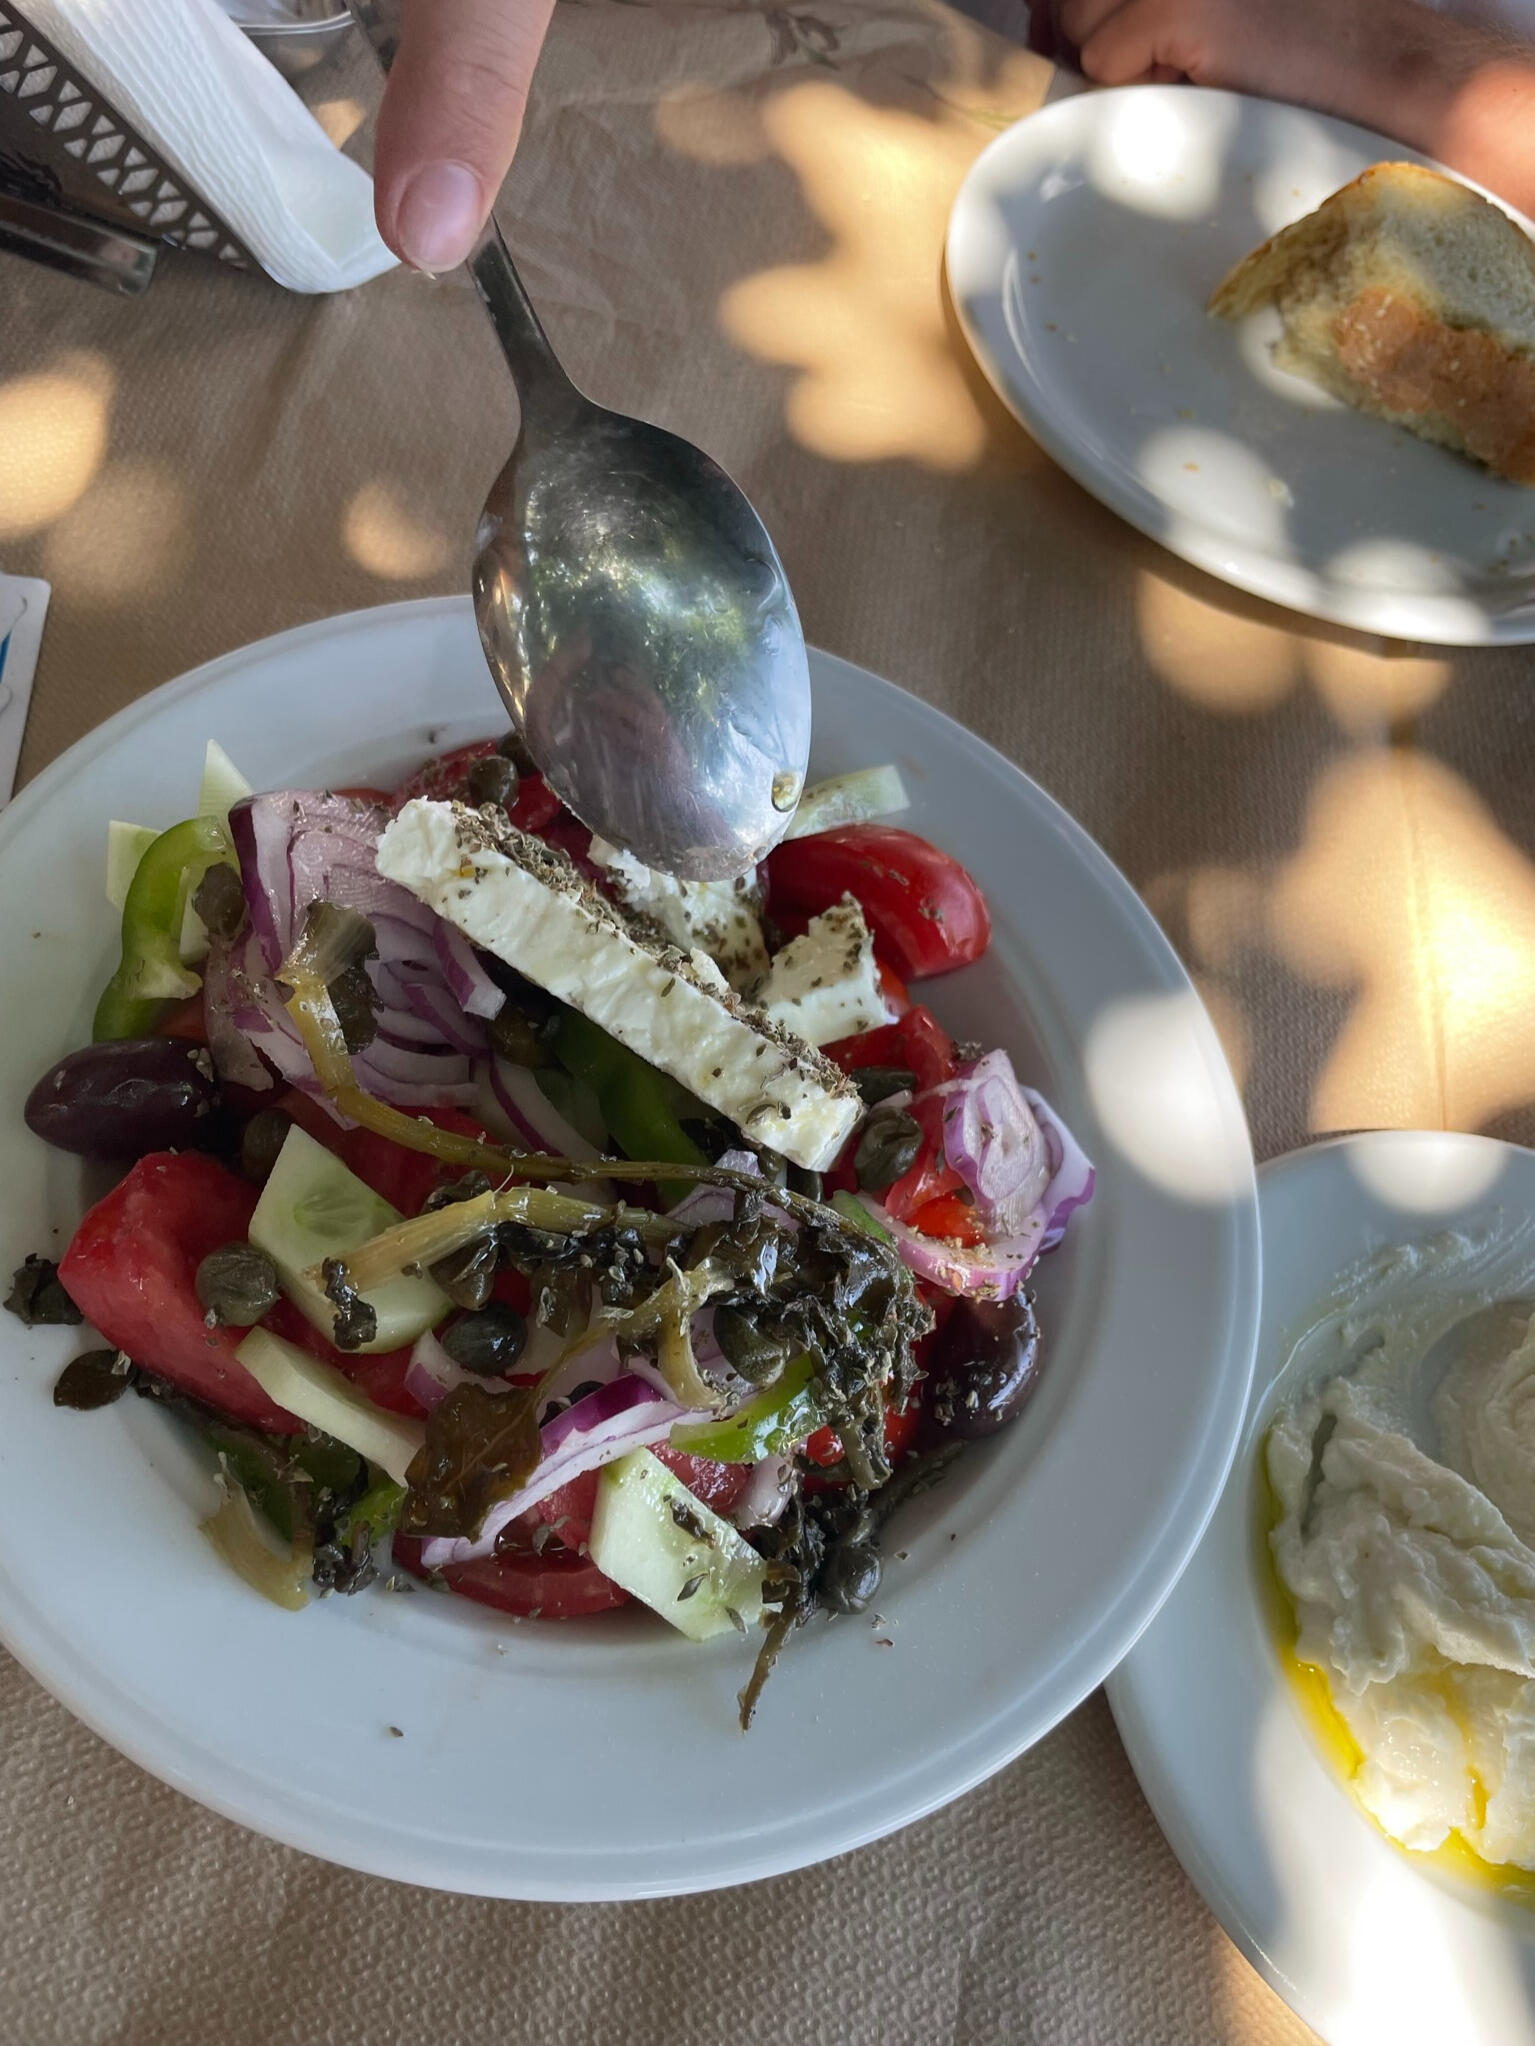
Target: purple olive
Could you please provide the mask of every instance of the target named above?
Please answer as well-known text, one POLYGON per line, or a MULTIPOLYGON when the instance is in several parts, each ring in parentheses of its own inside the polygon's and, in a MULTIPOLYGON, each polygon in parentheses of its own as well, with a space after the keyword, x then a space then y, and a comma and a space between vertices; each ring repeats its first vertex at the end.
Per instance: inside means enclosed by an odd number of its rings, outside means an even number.
POLYGON ((995 1433, 1017 1417, 1037 1383, 1040 1361, 1040 1340, 1033 1298, 1021 1291, 1003 1302, 961 1298, 936 1339, 929 1361, 924 1396, 929 1432, 940 1438, 976 1439, 995 1433))
POLYGON ((134 1160, 157 1149, 216 1149, 227 1132, 223 1100, 210 1055, 203 1046, 172 1037, 113 1041, 86 1047, 67 1056, 37 1083, 26 1102, 25 1119, 29 1129, 52 1146, 85 1157, 112 1161, 134 1160))

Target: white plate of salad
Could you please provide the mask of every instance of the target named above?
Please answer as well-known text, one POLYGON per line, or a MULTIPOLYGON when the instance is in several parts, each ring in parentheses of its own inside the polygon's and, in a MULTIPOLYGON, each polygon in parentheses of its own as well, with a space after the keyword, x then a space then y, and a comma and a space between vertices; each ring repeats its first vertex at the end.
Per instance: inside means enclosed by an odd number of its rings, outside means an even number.
POLYGON ((1 1253, 14 1278, 0 1335, 0 1637, 68 1707, 143 1766, 241 1823, 355 1868, 467 1892, 545 1899, 625 1898, 715 1887, 789 1870, 887 1833, 970 1788, 1041 1736, 1113 1668, 1175 1581, 1219 1495, 1248 1393, 1260 1293, 1252 1162, 1237 1094, 1199 1001, 1145 908, 1087 836, 1008 762, 921 702, 838 660, 816 655, 813 782, 787 841, 749 883, 691 894, 591 839, 497 730, 468 603, 435 599, 321 622, 221 658, 124 712, 58 761, 0 818, 0 926, 15 997, 0 1060, 1 1253))

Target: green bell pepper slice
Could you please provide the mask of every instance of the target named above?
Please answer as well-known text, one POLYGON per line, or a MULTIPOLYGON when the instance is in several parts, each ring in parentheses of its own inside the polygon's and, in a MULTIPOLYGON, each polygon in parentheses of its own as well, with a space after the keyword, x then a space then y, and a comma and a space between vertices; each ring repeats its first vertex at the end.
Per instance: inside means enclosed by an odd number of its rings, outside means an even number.
POLYGON ((159 835, 145 851, 130 882, 123 910, 121 960, 98 1003, 93 1025, 93 1042, 104 1042, 147 1035, 155 1027, 167 1002, 184 999, 197 991, 201 978, 181 964, 179 942, 185 903, 210 866, 235 858, 227 827, 217 818, 199 817, 174 826, 159 835))
POLYGON ((809 1386, 815 1370, 813 1360, 807 1355, 792 1360, 780 1378, 726 1420, 675 1424, 670 1433, 670 1444, 676 1450, 722 1463, 755 1463, 770 1455, 780 1454, 809 1437, 821 1425, 822 1416, 809 1386))
POLYGON ((831 1206, 854 1228, 873 1239, 889 1244, 895 1241, 894 1237, 874 1216, 859 1198, 850 1191, 839 1189, 831 1196, 831 1206))
MULTIPOLYGON (((567 1009, 559 1018, 553 1045, 559 1061, 572 1076, 587 1083, 596 1094, 608 1132, 619 1149, 630 1159, 703 1166, 711 1162, 683 1128, 675 1108, 677 1089, 671 1080, 576 1010, 567 1009)), ((687 1191, 686 1183, 674 1189, 677 1198, 687 1191)))

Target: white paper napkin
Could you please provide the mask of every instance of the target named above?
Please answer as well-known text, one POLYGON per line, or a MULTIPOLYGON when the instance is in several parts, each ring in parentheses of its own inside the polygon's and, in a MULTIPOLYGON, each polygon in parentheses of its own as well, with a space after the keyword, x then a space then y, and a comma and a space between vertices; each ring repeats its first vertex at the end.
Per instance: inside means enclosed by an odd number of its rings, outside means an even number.
POLYGON ((141 132, 225 221, 276 282, 301 293, 345 290, 378 274, 394 262, 374 227, 371 181, 362 169, 336 150, 295 93, 212 0, 24 0, 24 12, 35 28, 141 132))
POLYGON ((4 807, 13 789, 50 591, 46 582, 0 574, 0 808, 4 807))

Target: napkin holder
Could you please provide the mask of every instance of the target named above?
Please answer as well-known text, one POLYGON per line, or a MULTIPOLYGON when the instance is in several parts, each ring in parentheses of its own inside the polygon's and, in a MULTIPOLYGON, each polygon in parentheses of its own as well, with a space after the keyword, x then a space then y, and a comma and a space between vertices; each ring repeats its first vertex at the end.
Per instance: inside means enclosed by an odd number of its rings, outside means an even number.
POLYGON ((185 249, 239 268, 254 268, 251 256, 224 222, 140 133, 29 24, 22 7, 0 0, 0 245, 123 292, 141 291, 150 280, 159 243, 185 249))

